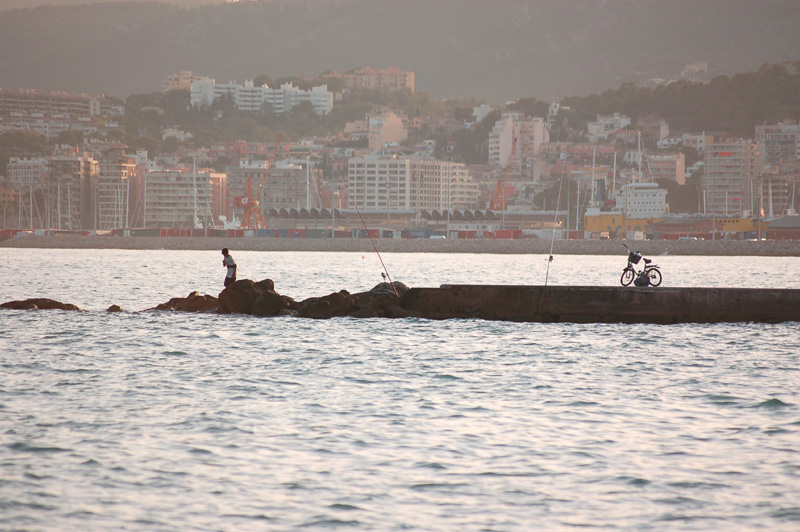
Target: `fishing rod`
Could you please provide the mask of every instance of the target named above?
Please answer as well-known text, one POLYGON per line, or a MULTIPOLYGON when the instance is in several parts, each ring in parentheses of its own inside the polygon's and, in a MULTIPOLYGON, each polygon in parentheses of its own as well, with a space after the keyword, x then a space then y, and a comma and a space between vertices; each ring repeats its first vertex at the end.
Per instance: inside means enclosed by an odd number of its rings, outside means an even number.
POLYGON ((565 165, 563 165, 560 179, 558 196, 557 201, 554 218, 554 222, 549 255, 546 274, 545 287, 546 287, 548 282, 550 265, 553 260, 553 249, 555 237, 555 233, 558 222, 557 220, 558 216, 558 212, 560 207, 560 201, 563 182, 564 171, 565 165))
POLYGON ((386 278, 388 279, 391 286, 394 292, 395 296, 400 297, 395 286, 384 263, 375 243, 375 242, 370 233, 361 214, 357 204, 353 199, 349 191, 349 189, 345 184, 344 189, 346 190, 348 197, 353 204, 365 230, 367 234, 380 261, 385 273, 386 278))

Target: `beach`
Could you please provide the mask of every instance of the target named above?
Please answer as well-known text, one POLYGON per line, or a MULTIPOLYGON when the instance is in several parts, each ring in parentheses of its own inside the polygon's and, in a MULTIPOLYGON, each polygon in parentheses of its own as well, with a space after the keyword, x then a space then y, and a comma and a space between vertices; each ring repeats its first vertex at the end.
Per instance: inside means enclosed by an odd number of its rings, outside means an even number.
MULTIPOLYGON (((374 239, 378 252, 419 253, 545 254, 549 253, 552 245, 553 254, 580 255, 625 255, 623 243, 647 256, 670 255, 701 256, 800 256, 800 241, 676 240, 646 240, 636 241, 614 240, 558 240, 552 241, 541 239, 462 239, 458 240, 406 239, 374 239)), ((263 251, 365 252, 374 250, 369 238, 354 239, 268 238, 182 237, 103 236, 59 235, 55 236, 35 235, 20 235, 0 242, 0 248, 89 249, 122 249, 209 250, 227 247, 232 250, 263 251)))

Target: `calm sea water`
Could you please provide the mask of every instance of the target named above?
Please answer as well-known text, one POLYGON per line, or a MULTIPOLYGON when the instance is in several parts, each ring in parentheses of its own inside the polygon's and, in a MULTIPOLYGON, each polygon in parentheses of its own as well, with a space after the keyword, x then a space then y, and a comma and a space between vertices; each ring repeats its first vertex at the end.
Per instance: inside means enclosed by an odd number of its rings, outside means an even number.
MULTIPOLYGON (((153 531, 373 530, 467 531, 594 530, 800 530, 800 324, 637 325, 595 324, 523 324, 466 320, 314 320, 138 312, 195 290, 217 295, 224 275, 220 252, 6 249, 0 271, 0 302, 41 296, 77 304, 90 312, 0 311, 0 530, 63 531, 110 530, 153 531), (131 312, 111 315, 103 310, 115 303, 131 312)), ((381 281, 377 256, 365 253, 290 253, 234 252, 241 278, 274 279, 277 291, 300 299, 342 289, 365 291, 381 281)), ((543 256, 384 254, 391 277, 414 287, 447 283, 543 284, 547 265, 543 256)), ((655 257, 664 270, 664 286, 800 287, 800 258, 655 257)), ((556 256, 547 282, 560 285, 617 285, 625 259, 620 257, 556 256)))

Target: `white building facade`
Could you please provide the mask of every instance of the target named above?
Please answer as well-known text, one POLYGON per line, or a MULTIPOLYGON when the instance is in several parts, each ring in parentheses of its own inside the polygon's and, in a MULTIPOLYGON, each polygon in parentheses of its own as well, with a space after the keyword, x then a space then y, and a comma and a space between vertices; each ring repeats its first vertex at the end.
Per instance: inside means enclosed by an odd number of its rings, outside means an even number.
POLYGON ((355 203, 364 210, 412 210, 431 209, 446 210, 473 209, 479 197, 479 186, 472 178, 463 164, 429 158, 409 158, 389 156, 372 156, 364 158, 350 158, 348 168, 348 189, 355 203))
POLYGON ((504 113, 496 123, 489 135, 489 163, 502 168, 512 165, 514 171, 521 172, 531 159, 541 153, 541 144, 549 142, 549 132, 543 119, 537 117, 531 118, 518 113, 504 113))
POLYGON ((191 104, 195 107, 208 107, 216 100, 228 97, 239 110, 247 112, 260 112, 267 108, 278 115, 292 110, 295 106, 304 101, 310 102, 317 116, 330 114, 333 104, 333 94, 327 90, 327 85, 321 85, 308 90, 303 90, 295 87, 290 83, 283 84, 279 89, 271 89, 266 84, 256 88, 249 79, 243 86, 235 83, 217 84, 214 79, 206 77, 192 82, 191 87, 191 104))

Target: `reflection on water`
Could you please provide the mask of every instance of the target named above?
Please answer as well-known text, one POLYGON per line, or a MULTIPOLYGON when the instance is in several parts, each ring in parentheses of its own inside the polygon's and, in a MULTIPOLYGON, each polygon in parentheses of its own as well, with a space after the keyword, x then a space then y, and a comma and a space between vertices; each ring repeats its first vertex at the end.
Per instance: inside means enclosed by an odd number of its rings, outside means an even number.
MULTIPOLYGON (((121 313, 0 310, 0 530, 250 531, 310 529, 480 531, 568 530, 578 527, 611 530, 675 530, 785 530, 797 530, 800 449, 799 324, 523 324, 472 320, 313 320, 143 312, 121 313)), ((219 252, 9 250, 0 277, 1 300, 46 296, 98 311, 114 303, 138 311, 195 290, 216 295, 224 275, 219 252)), ((380 266, 374 254, 234 252, 243 278, 274 278, 278 291, 300 299, 341 289, 365 290, 380 282, 380 266)), ((546 266, 543 256, 384 254, 391 275, 411 286, 436 286, 443 283, 542 283, 546 266)), ((659 257, 667 286, 798 286, 799 259, 724 258, 682 257, 659 257)), ((550 272, 554 285, 616 285, 625 260, 621 257, 557 256, 550 272)))

